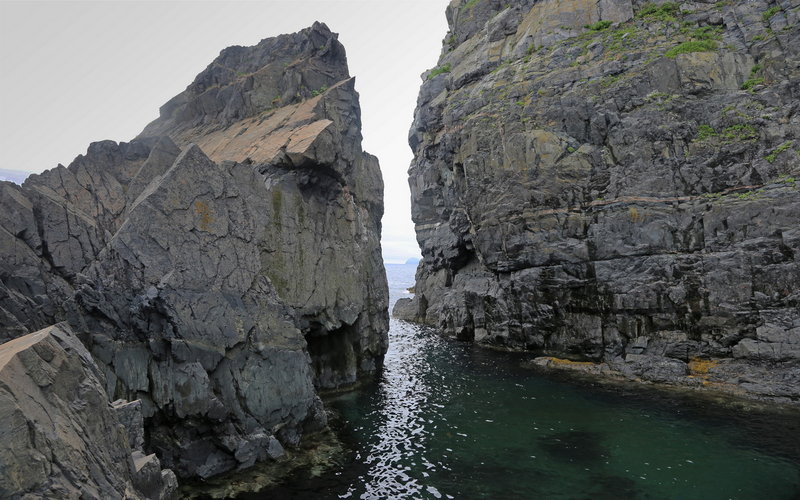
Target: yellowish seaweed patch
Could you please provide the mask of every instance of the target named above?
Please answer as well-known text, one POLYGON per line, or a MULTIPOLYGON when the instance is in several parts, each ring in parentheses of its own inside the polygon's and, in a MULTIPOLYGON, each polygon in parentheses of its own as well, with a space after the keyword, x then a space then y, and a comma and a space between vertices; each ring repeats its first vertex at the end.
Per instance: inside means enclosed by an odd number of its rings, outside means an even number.
POLYGON ((704 378, 708 376, 709 371, 719 365, 719 361, 711 359, 693 358, 688 363, 689 369, 692 375, 705 376, 704 378))
POLYGON ((543 359, 547 360, 552 363, 557 364, 572 366, 592 366, 597 363, 582 361, 576 361, 548 356, 547 357, 543 357, 543 359))

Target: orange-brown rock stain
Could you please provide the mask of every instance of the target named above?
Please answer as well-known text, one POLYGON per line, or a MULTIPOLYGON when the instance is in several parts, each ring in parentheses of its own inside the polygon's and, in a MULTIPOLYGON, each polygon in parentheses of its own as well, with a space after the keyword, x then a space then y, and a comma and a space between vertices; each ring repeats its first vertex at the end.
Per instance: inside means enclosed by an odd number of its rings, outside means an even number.
POLYGON ((195 212, 199 217, 199 226, 202 231, 207 231, 209 227, 213 220, 211 213, 211 210, 207 203, 200 201, 196 201, 194 205, 195 207, 195 212))
POLYGON ((695 378, 700 379, 703 385, 709 385, 712 383, 709 379, 709 371, 719 365, 719 361, 711 359, 691 358, 688 364, 688 366, 690 373, 687 378, 695 378))
POLYGON ((557 364, 569 366, 591 366, 596 365, 596 363, 585 361, 572 361, 572 360, 548 356, 543 358, 552 363, 557 364))

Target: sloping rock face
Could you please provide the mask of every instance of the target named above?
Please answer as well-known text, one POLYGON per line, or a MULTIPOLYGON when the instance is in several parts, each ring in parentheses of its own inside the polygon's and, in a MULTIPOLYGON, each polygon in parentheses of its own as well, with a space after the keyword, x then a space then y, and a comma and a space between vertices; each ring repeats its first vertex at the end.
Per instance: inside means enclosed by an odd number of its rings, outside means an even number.
POLYGON ((159 139, 141 140, 117 144, 111 141, 91 143, 86 154, 77 157, 68 168, 60 165, 39 175, 31 175, 22 186, 0 181, 0 255, 0 341, 4 341, 57 322, 76 312, 74 286, 77 276, 90 265, 122 223, 128 207, 153 177, 166 171, 181 152, 167 137, 159 139))
POLYGON ((181 476, 209 476, 282 455, 284 445, 296 445, 303 433, 320 429, 327 421, 316 390, 345 387, 378 370, 387 347, 388 294, 379 245, 383 187, 377 159, 361 150, 360 111, 353 80, 348 73, 344 49, 325 25, 319 24, 298 33, 265 40, 255 46, 227 48, 185 91, 161 108, 161 116, 130 143, 97 142, 71 164, 29 178, 22 187, 3 182, 0 217, 3 257, 0 262, 2 333, 8 338, 67 318, 104 371, 109 399, 140 400, 147 438, 145 445, 181 476))
POLYGON ((413 217, 424 259, 418 270, 415 299, 399 302, 395 315, 439 326, 447 335, 486 344, 581 360, 604 361, 636 377, 665 379, 651 368, 663 361, 674 366, 670 379, 695 384, 729 384, 766 397, 800 399, 800 264, 800 198, 796 180, 800 174, 800 3, 792 1, 649 3, 627 0, 519 1, 453 1, 446 11, 450 27, 437 68, 425 74, 409 139, 415 156, 409 171, 413 217), (696 376, 691 369, 693 358, 720 359, 731 369, 696 376))
MULTIPOLYGON (((170 498, 176 493, 174 475, 168 470, 162 471, 157 458, 143 455, 128 438, 115 410, 110 406, 105 392, 102 374, 86 349, 68 326, 61 324, 15 339, 0 346, 0 413, 3 423, 0 433, 3 445, 0 455, 0 495, 5 498, 170 498)), ((133 432, 143 433, 141 418, 130 427, 133 432)))

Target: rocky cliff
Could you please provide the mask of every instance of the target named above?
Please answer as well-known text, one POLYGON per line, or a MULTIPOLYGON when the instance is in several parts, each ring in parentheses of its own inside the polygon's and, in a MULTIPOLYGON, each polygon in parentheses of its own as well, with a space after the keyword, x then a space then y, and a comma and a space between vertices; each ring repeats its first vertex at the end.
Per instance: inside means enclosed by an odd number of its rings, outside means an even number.
POLYGON ((102 374, 86 349, 66 325, 56 325, 0 345, 0 414, 3 422, 0 433, 3 445, 0 455, 0 495, 4 498, 67 498, 148 499, 173 498, 177 483, 171 470, 161 470, 159 460, 153 455, 145 455, 141 450, 143 430, 139 403, 118 401, 113 408, 105 393, 102 374))
POLYGON ((510 3, 497 0, 453 0, 447 10, 449 27, 438 66, 425 74, 409 139, 415 156, 409 171, 414 221, 424 259, 418 269, 415 299, 398 303, 395 315, 436 325, 448 335, 478 343, 576 360, 601 362, 633 378, 717 387, 785 400, 800 400, 800 195, 797 184, 800 167, 800 4, 797 0, 710 1, 645 3, 637 0, 526 0, 510 3))
POLYGON ((30 177, 22 186, 0 183, 0 231, 1 333, 6 339, 67 319, 102 369, 109 399, 140 400, 148 439, 144 445, 180 475, 206 477, 283 454, 283 445, 296 445, 302 434, 324 427, 326 418, 316 391, 347 386, 378 369, 387 346, 387 286, 379 249, 383 186, 377 159, 361 150, 360 109, 342 46, 326 26, 319 23, 298 33, 267 39, 252 47, 229 47, 183 92, 162 106, 160 116, 130 143, 99 142, 70 164, 30 177))

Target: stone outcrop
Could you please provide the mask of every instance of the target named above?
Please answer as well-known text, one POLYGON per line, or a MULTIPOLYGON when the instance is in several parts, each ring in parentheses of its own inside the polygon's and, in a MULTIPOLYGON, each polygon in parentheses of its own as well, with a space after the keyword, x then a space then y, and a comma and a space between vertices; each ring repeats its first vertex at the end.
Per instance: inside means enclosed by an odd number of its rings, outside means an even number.
POLYGON ((143 435, 141 414, 122 426, 116 410, 109 404, 104 388, 103 375, 86 349, 66 324, 60 324, 17 338, 0 346, 0 413, 3 423, 0 434, 3 445, 0 455, 0 495, 4 498, 72 498, 145 499, 174 498, 177 486, 174 474, 168 469, 162 470, 158 459, 153 455, 145 456, 140 449, 142 442, 130 440, 129 434, 143 435))
POLYGON ((109 400, 138 400, 147 438, 143 446, 181 476, 206 477, 283 455, 283 446, 295 446, 303 434, 325 427, 326 419, 317 391, 345 387, 378 370, 387 346, 388 296, 380 249, 383 186, 377 159, 361 150, 360 112, 354 79, 349 76, 343 47, 325 25, 317 24, 298 33, 267 39, 252 47, 229 47, 183 92, 162 107, 160 116, 130 143, 99 142, 70 164, 31 177, 21 186, 1 183, 0 209, 0 335, 7 339, 67 319, 100 366, 109 400))
POLYGON ((78 157, 67 168, 61 165, 38 175, 31 175, 22 186, 0 181, 0 251, 3 257, 0 262, 0 340, 6 340, 60 321, 76 313, 74 290, 77 276, 91 264, 122 223, 130 204, 147 184, 148 180, 169 168, 181 151, 166 137, 156 140, 135 140, 130 143, 98 142, 90 145, 86 154, 78 157))
POLYGON ((393 314, 438 326, 447 335, 484 344, 571 359, 606 363, 629 376, 692 384, 737 386, 759 397, 800 400, 800 198, 797 182, 800 171, 800 2, 790 1, 649 3, 627 0, 522 1, 454 0, 446 10, 450 27, 438 66, 425 74, 409 139, 415 156, 409 171, 413 217, 424 260, 418 268, 415 299, 400 301, 393 314), (696 374, 690 366, 698 360, 715 361, 706 373, 696 374))

